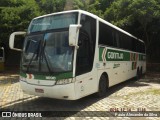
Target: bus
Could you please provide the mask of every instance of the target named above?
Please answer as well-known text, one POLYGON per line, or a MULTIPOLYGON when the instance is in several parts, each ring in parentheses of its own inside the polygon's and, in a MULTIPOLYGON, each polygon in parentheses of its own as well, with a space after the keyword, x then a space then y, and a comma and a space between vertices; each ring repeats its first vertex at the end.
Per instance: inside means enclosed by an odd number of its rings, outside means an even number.
POLYGON ((108 91, 107 88, 127 80, 134 77, 140 78, 144 74, 146 70, 146 62, 145 45, 143 41, 123 30, 117 27, 93 14, 86 11, 80 10, 69 10, 71 11, 66 11, 49 14, 34 18, 31 22, 28 28, 28 32, 15 32, 10 35, 9 45, 11 49, 21 51, 22 53, 20 69, 20 83, 23 90, 26 93, 43 97, 47 97, 52 98, 68 100, 76 100, 94 93, 100 97, 104 97, 108 91), (16 35, 25 35, 24 45, 22 50, 14 47, 14 40, 16 35))
POLYGON ((4 54, 5 56, 4 52, 4 48, 2 47, 0 47, 0 72, 3 72, 4 70, 4 66, 5 58, 4 54))

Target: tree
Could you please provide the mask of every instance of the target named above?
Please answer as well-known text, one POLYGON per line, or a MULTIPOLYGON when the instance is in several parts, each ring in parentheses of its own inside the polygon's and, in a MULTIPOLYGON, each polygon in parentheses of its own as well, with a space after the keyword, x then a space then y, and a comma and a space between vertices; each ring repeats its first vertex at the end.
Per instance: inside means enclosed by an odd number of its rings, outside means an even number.
POLYGON ((29 23, 33 17, 39 16, 40 15, 39 8, 35 1, 33 0, 27 0, 29 1, 23 0, 1 0, 0 3, 0 22, 0 41, 1 46, 5 47, 6 54, 7 54, 9 49, 8 44, 10 34, 15 31, 19 31, 23 30, 23 31, 28 28, 29 23))
MULTIPOLYGON (((140 38, 146 38, 146 42, 148 45, 150 41, 149 40, 148 32, 150 32, 150 28, 151 28, 150 24, 156 19, 160 17, 160 13, 158 11, 160 10, 159 7, 159 6, 156 0, 120 0, 115 2, 114 2, 109 9, 107 9, 104 16, 105 16, 105 19, 116 25, 120 27, 125 28, 129 26, 133 27, 133 25, 138 24, 139 26, 138 30, 139 29, 141 29, 143 32, 143 37, 140 38)), ((131 32, 133 32, 132 30, 131 32)))
POLYGON ((40 11, 44 14, 48 14, 60 11, 63 11, 66 3, 66 0, 36 0, 37 4, 39 5, 40 11))
MULTIPOLYGON (((0 29, 0 44, 4 43, 3 44, 3 46, 7 46, 8 48, 8 40, 9 36, 12 32, 27 29, 28 26, 30 21, 35 17, 41 15, 60 11, 74 9, 80 9, 88 11, 101 17, 115 25, 120 27, 138 37, 142 39, 146 42, 148 50, 152 51, 154 48, 153 46, 159 45, 160 43, 159 41, 160 35, 160 1, 156 0, 0 0, 0 29)), ((152 55, 152 52, 150 52, 150 55, 152 55)), ((159 50, 158 48, 157 51, 159 50)))
POLYGON ((95 14, 102 18, 104 18, 104 13, 106 10, 106 9, 110 7, 110 5, 116 0, 94 0, 90 1, 89 9, 88 9, 90 12, 95 14))
POLYGON ((159 2, 156 0, 120 0, 113 2, 111 6, 105 11, 104 18, 115 25, 116 25, 128 31, 144 40, 147 46, 148 51, 150 47, 151 46, 153 41, 154 41, 153 36, 157 36, 158 37, 159 32, 160 34, 160 29, 158 25, 159 24, 160 12, 160 2, 159 2))

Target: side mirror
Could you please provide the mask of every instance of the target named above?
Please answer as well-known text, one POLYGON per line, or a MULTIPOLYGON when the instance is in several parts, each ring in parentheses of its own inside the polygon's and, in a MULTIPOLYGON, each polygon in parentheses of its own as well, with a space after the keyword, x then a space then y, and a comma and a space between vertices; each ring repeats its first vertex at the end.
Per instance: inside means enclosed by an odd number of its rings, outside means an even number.
POLYGON ((9 45, 10 49, 12 49, 18 51, 23 51, 21 49, 15 48, 14 49, 15 36, 18 35, 25 35, 27 33, 25 32, 15 32, 11 34, 9 40, 9 45))
POLYGON ((78 43, 77 44, 78 38, 79 30, 81 26, 82 25, 70 25, 69 28, 69 46, 75 46, 78 50, 79 46, 77 45, 78 43))

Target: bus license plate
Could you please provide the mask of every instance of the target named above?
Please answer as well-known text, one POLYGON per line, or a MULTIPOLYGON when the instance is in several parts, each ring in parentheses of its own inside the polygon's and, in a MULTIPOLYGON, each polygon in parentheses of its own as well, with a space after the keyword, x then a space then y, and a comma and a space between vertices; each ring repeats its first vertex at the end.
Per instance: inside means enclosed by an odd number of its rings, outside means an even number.
POLYGON ((44 90, 42 89, 35 88, 35 92, 40 93, 44 93, 44 90))

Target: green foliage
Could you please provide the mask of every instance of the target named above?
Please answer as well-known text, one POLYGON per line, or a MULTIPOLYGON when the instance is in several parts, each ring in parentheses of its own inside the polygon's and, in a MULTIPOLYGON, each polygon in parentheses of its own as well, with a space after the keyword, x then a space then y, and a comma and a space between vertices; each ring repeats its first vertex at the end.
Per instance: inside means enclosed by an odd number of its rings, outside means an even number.
POLYGON ((8 46, 8 42, 9 36, 12 32, 17 31, 28 29, 27 28, 31 19, 34 19, 32 18, 40 15, 39 8, 35 1, 33 0, 27 0, 29 1, 23 0, 1 0, 0 3, 1 7, 0 8, 0 27, 0 43, 3 43, 7 45, 5 46, 8 46))
POLYGON ((143 39, 146 43, 149 50, 158 42, 155 41, 159 41, 160 35, 160 1, 158 0, 0 0, 0 35, 0 43, 2 43, 8 46, 8 39, 10 34, 15 31, 22 31, 26 30, 29 24, 29 23, 34 17, 42 15, 65 10, 76 9, 80 9, 88 11, 99 16, 100 17, 105 19, 113 24, 118 26, 122 28, 140 38, 143 39))
POLYGON ((73 0, 73 9, 80 9, 85 10, 97 15, 102 18, 105 17, 103 16, 106 9, 106 8, 110 6, 110 4, 115 0, 73 0))
POLYGON ((74 9, 84 9, 84 3, 80 0, 75 0, 73 1, 74 7, 74 9))
POLYGON ((30 22, 33 18, 44 14, 51 13, 63 10, 65 5, 65 0, 27 0, 0 0, 0 24, 0 43, 5 43, 8 47, 8 42, 9 36, 12 32, 17 31, 23 31, 27 29, 30 22))
POLYGON ((104 16, 105 16, 104 18, 110 22, 124 29, 126 29, 130 27, 130 32, 134 34, 139 36, 141 38, 145 39, 147 44, 149 45, 151 40, 150 38, 149 40, 150 34, 152 34, 154 32, 158 32, 159 30, 157 25, 157 28, 155 24, 158 24, 154 21, 157 21, 160 17, 160 4, 156 1, 158 0, 119 0, 114 2, 113 2, 111 6, 107 9, 106 10, 104 16), (140 32, 144 34, 143 35, 138 33, 140 32), (154 28, 153 30, 153 26, 154 24, 154 28), (138 32, 136 32, 137 30, 138 32))
POLYGON ((89 8, 89 11, 97 15, 102 18, 104 18, 104 13, 106 10, 107 9, 111 6, 110 5, 116 0, 95 0, 90 3, 92 3, 89 8))
POLYGON ((25 0, 0 0, 0 6, 3 7, 1 6, 6 7, 18 7, 24 4, 25 4, 25 0))
POLYGON ((102 18, 103 18, 103 12, 102 8, 103 8, 100 2, 100 0, 96 0, 90 5, 89 10, 90 12, 95 14, 102 18))
POLYGON ((37 0, 37 4, 39 5, 40 10, 43 14, 47 14, 59 11, 63 11, 66 1, 67 0, 37 0))

